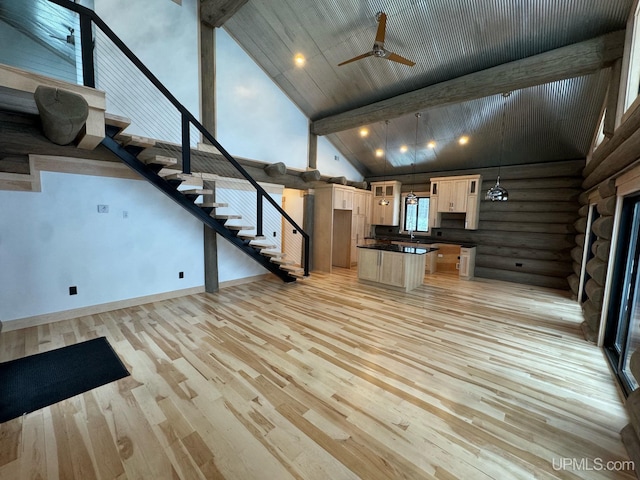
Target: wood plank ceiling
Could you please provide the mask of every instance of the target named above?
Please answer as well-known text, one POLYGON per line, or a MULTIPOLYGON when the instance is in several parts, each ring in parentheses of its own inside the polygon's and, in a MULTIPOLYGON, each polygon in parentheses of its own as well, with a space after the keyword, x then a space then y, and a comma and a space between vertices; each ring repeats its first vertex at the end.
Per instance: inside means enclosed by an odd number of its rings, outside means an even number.
POLYGON ((633 0, 574 0, 563 2, 552 0, 498 0, 491 2, 434 0, 385 2, 378 0, 280 0, 276 2, 249 0, 223 26, 312 121, 311 132, 327 136, 366 177, 409 173, 415 158, 417 173, 498 166, 558 161, 585 157, 599 123, 614 60, 622 56, 623 33, 633 0), (372 56, 340 67, 338 63, 371 50, 377 27, 376 14, 379 10, 387 13, 386 48, 416 62, 414 68, 372 56), (384 147, 387 135, 387 159, 375 157, 375 150, 384 147), (303 54, 307 62, 300 68, 293 61, 295 54, 303 54), (462 134, 470 137, 467 146, 457 143, 462 134), (363 125, 370 133, 363 139, 358 132, 363 125), (416 141, 416 111, 421 112, 416 141), (501 94, 510 91, 514 92, 506 99, 501 94), (402 144, 408 147, 406 152, 399 151, 402 144), (387 132, 384 121, 391 120, 387 132), (433 140, 436 148, 426 147, 433 140))

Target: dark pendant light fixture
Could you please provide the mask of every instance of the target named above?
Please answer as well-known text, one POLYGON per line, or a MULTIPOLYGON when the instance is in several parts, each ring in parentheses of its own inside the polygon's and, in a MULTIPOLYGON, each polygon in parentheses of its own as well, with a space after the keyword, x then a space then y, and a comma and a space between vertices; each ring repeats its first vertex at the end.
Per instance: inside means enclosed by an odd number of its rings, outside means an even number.
POLYGON ((412 166, 412 182, 411 189, 410 193, 406 196, 406 205, 416 205, 418 202, 418 198, 413 191, 413 187, 415 182, 415 166, 417 159, 417 148, 418 132, 419 118, 421 117, 421 113, 415 113, 416 119, 415 137, 414 152, 414 160, 412 166))
POLYGON ((502 125, 500 155, 497 179, 496 184, 487 191, 486 198, 487 200, 496 201, 508 201, 508 191, 500 185, 500 169, 502 161, 504 146, 505 127, 506 107, 506 100, 511 94, 511 92, 502 93, 503 99, 503 106, 502 125))
POLYGON ((385 122, 385 138, 384 157, 383 171, 383 196, 378 203, 382 206, 389 206, 390 202, 386 197, 386 185, 384 182, 386 182, 386 170, 388 138, 388 128, 389 122, 387 119, 385 122))

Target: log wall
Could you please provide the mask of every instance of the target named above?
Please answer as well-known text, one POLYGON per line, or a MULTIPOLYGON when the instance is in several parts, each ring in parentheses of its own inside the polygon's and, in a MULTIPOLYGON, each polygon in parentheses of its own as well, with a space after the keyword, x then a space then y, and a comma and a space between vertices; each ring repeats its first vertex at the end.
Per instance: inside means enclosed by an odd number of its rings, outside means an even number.
POLYGON ((460 243, 471 243, 477 245, 475 276, 568 290, 570 286, 566 278, 574 274, 572 251, 576 246, 576 234, 585 232, 579 214, 583 161, 577 161, 530 165, 523 167, 503 167, 501 173, 501 184, 509 191, 509 200, 505 202, 493 202, 484 200, 485 192, 495 184, 495 176, 482 171, 474 172, 465 170, 464 174, 482 173, 483 177, 478 230, 464 230, 464 214, 443 214, 442 227, 433 231, 431 238, 460 243))

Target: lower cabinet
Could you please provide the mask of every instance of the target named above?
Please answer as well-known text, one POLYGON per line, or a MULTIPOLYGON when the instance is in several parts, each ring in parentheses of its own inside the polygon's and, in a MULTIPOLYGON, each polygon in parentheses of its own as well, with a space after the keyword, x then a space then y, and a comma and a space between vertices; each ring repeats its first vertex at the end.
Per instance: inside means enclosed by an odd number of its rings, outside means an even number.
POLYGON ((409 291, 422 284, 425 270, 425 255, 411 254, 394 252, 372 249, 358 248, 358 278, 363 281, 374 282, 409 291))
POLYGON ((460 251, 459 262, 459 274, 460 278, 465 279, 472 279, 474 276, 476 247, 461 247, 460 251))

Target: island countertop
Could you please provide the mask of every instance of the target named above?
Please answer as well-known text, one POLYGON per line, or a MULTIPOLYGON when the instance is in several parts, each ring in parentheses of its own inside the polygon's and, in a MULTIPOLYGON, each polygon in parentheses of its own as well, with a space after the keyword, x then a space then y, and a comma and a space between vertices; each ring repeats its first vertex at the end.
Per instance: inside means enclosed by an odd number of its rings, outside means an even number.
POLYGON ((359 245, 358 248, 377 250, 400 253, 411 254, 423 255, 429 253, 429 252, 438 250, 438 248, 428 247, 411 247, 399 245, 389 244, 372 244, 370 245, 359 245))

